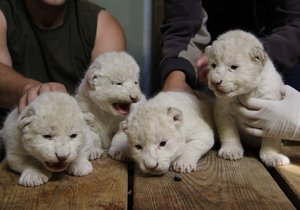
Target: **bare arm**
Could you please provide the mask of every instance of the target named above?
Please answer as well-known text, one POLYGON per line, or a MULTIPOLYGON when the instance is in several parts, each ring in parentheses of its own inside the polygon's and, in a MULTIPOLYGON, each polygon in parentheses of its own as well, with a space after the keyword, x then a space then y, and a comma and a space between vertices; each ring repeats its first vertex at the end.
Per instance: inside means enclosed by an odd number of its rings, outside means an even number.
POLYGON ((186 83, 186 78, 185 73, 179 70, 174 70, 168 75, 165 81, 164 85, 162 89, 162 91, 181 91, 193 93, 193 89, 186 83))
POLYGON ((192 88, 195 88, 197 83, 197 70, 195 66, 198 58, 202 53, 203 48, 210 42, 210 36, 206 28, 207 15, 202 6, 201 1, 195 0, 187 0, 183 1, 173 0, 164 0, 164 19, 161 26, 162 40, 162 48, 163 58, 160 64, 160 68, 162 72, 163 91, 187 91, 192 92, 192 88))
POLYGON ((66 91, 65 87, 61 84, 57 83, 41 83, 37 81, 23 76, 17 72, 12 68, 12 62, 7 45, 7 40, 6 33, 7 29, 6 20, 2 12, 0 10, 0 100, 0 108, 10 109, 14 106, 18 105, 20 111, 22 111, 24 107, 38 95, 44 92, 51 90, 57 90, 66 91))
POLYGON ((92 52, 92 60, 93 60, 99 55, 106 52, 113 51, 122 51, 126 50, 126 41, 124 32, 121 26, 117 20, 108 12, 104 10, 103 10, 99 13, 98 17, 97 30, 95 42, 95 45, 92 52))
MULTIPOLYGON (((66 88, 63 84, 54 82, 46 83, 41 83, 35 80, 23 76, 14 70, 12 68, 12 61, 8 50, 6 36, 6 31, 7 27, 5 18, 2 12, 0 10, 0 99, 0 107, 9 109, 18 104, 19 111, 22 111, 26 105, 32 101, 37 95, 50 91, 61 91, 66 92, 66 88)), ((97 33, 94 48, 92 52, 92 61, 100 54, 109 51, 122 51, 126 49, 125 35, 120 25, 116 19, 106 11, 101 11, 98 16, 97 33)))
POLYGON ((38 82, 24 77, 12 69, 12 63, 10 55, 8 50, 7 43, 6 31, 7 29, 6 20, 2 12, 0 10, 0 99, 1 97, 0 104, 0 108, 10 108, 15 105, 16 105, 19 99, 22 95, 26 85, 33 85, 38 84, 38 82))

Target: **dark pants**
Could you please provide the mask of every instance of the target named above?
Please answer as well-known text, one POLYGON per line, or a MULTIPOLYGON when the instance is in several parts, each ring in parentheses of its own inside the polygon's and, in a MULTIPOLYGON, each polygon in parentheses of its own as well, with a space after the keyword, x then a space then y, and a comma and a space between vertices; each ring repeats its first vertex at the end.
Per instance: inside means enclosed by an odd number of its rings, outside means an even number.
POLYGON ((3 124, 6 117, 7 117, 9 110, 3 109, 0 108, 0 131, 1 129, 3 124))
POLYGON ((297 65, 286 73, 284 73, 282 74, 285 84, 289 85, 298 90, 299 92, 300 90, 300 64, 297 65))

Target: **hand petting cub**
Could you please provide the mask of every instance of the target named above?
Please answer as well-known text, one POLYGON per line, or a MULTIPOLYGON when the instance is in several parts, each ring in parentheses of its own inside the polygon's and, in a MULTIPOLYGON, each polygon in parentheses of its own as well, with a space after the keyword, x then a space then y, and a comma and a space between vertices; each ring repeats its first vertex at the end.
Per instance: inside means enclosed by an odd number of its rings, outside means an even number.
MULTIPOLYGON (((216 94, 216 103, 214 112, 216 125, 218 130, 221 147, 217 155, 225 159, 234 160, 242 158, 244 151, 240 139, 239 131, 241 132, 236 116, 232 112, 232 104, 240 96, 246 96, 266 99, 277 100, 281 100, 281 89, 284 84, 280 76, 269 57, 265 51, 262 44, 256 37, 249 33, 241 30, 232 30, 221 35, 214 41, 212 45, 207 47, 205 51, 209 61, 208 86, 216 94)), ((262 161, 266 166, 273 167, 281 165, 289 164, 289 158, 279 152, 281 139, 271 138, 262 138, 262 142, 260 150, 260 157, 262 161)), ((251 137, 252 140, 256 138, 251 137)))
POLYGON ((75 96, 83 112, 92 114, 93 118, 89 122, 90 128, 90 134, 94 136, 94 147, 90 155, 90 159, 94 159, 99 158, 103 152, 103 149, 109 149, 109 154, 113 159, 124 160, 127 158, 127 153, 126 149, 127 139, 125 135, 119 130, 119 123, 126 118, 132 108, 133 104, 138 102, 144 97, 140 89, 139 82, 139 67, 133 57, 126 52, 108 52, 98 56, 90 66, 85 74, 85 76, 81 83, 75 96))
POLYGON ((166 173, 169 168, 177 172, 188 173, 195 170, 199 159, 211 149, 214 143, 214 135, 212 121, 212 111, 205 95, 200 95, 199 98, 192 94, 181 92, 162 92, 142 104, 130 114, 126 121, 121 122, 121 127, 128 136, 129 146, 132 157, 138 164, 141 170, 145 173, 153 175, 160 175, 166 173))
POLYGON ((8 116, 1 131, 1 135, 6 151, 6 159, 9 167, 13 170, 20 173, 19 184, 25 186, 36 186, 41 185, 47 182, 53 172, 61 172, 67 170, 71 174, 78 176, 83 176, 89 174, 92 170, 92 166, 88 159, 88 155, 84 154, 84 135, 86 124, 83 116, 75 99, 66 93, 58 92, 48 92, 39 96, 27 106, 19 115, 17 109, 13 110, 8 116))

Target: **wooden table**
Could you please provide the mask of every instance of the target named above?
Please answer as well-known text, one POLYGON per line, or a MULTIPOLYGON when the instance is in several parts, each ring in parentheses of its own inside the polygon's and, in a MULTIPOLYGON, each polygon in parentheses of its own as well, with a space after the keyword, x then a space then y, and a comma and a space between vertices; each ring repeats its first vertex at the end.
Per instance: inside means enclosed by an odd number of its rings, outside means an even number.
POLYGON ((94 172, 90 175, 83 177, 76 177, 65 174, 59 174, 54 176, 49 182, 44 185, 36 187, 25 187, 17 185, 17 183, 19 176, 8 169, 4 161, 3 160, 0 166, 0 209, 14 209, 19 210, 24 209, 28 210, 35 209, 45 210, 49 209, 58 210, 71 209, 69 210, 84 209, 127 209, 128 180, 127 165, 128 164, 115 161, 109 158, 106 158, 93 161, 94 172))
POLYGON ((115 161, 107 157, 92 162, 94 167, 93 173, 85 177, 75 177, 64 174, 57 174, 47 183, 39 187, 28 188, 17 185, 18 175, 8 169, 4 160, 0 165, 0 209, 53 209, 58 210, 71 209, 157 209, 161 210, 180 209, 196 210, 201 209, 282 209, 300 209, 299 201, 300 191, 299 185, 300 181, 300 170, 299 163, 300 151, 296 153, 294 148, 290 152, 294 164, 275 168, 277 169, 267 170, 254 154, 246 154, 243 159, 236 161, 228 161, 218 158, 214 149, 199 161, 197 171, 189 174, 178 174, 171 172, 159 177, 150 177, 143 174, 131 163, 115 161))

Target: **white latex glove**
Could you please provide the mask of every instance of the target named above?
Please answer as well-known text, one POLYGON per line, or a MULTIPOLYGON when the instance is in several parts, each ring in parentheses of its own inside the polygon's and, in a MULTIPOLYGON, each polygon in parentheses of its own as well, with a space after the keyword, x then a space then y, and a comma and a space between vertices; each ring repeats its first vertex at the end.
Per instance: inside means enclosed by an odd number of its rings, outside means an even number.
POLYGON ((255 136, 266 137, 270 137, 286 139, 295 140, 300 140, 300 92, 289 86, 285 84, 285 95, 284 99, 280 100, 264 100, 264 99, 240 97, 240 102, 233 105, 244 130, 248 133, 255 136))

